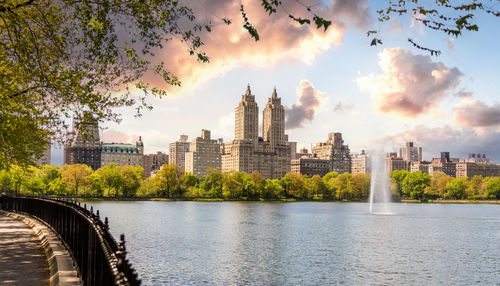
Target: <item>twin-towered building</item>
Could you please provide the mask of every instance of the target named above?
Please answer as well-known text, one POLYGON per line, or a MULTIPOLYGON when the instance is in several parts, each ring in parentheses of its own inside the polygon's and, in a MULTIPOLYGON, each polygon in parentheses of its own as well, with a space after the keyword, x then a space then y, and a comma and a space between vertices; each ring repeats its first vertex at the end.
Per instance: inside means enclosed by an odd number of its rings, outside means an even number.
POLYGON ((275 179, 283 177, 286 173, 290 171, 291 145, 286 139, 285 132, 285 111, 280 99, 277 95, 275 88, 263 112, 263 137, 258 137, 259 119, 259 112, 255 97, 251 92, 250 86, 247 86, 246 93, 242 95, 241 101, 235 111, 235 137, 233 141, 221 145, 221 167, 222 171, 226 171, 233 170, 250 173, 257 171, 265 178, 271 178, 275 179))

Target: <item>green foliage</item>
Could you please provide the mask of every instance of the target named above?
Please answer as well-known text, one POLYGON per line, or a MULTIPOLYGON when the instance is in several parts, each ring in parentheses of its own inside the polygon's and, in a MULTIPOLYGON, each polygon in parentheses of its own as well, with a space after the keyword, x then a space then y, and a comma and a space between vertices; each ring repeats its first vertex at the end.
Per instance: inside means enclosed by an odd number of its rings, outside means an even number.
POLYGON ((475 199, 480 198, 481 194, 483 191, 483 177, 481 176, 476 175, 471 178, 470 179, 467 185, 466 194, 468 198, 475 199))
POLYGON ((32 164, 48 145, 50 137, 59 137, 66 128, 65 121, 74 117, 83 119, 85 112, 100 121, 109 120, 117 121, 119 116, 115 108, 123 106, 135 106, 139 115, 143 109, 151 109, 146 100, 148 95, 164 96, 166 92, 140 80, 145 73, 150 72, 161 76, 167 85, 180 85, 179 79, 170 73, 164 63, 151 63, 156 51, 173 39, 179 39, 187 45, 189 54, 206 63, 208 58, 200 48, 203 44, 199 35, 202 29, 210 33, 212 25, 195 23, 195 15, 191 9, 177 1, 143 1, 139 0, 121 1, 108 0, 92 1, 76 1, 72 0, 56 1, 45 0, 29 1, 6 0, 0 3, 0 41, 2 48, 0 55, 0 123, 0 169, 16 164, 24 165, 32 164), (131 94, 128 89, 121 88, 134 85, 144 91, 144 95, 131 94), (120 87, 122 92, 116 92, 120 87))
POLYGON ((81 164, 75 164, 71 165, 63 165, 61 173, 62 181, 67 185, 69 189, 74 190, 72 195, 77 196, 79 195, 79 189, 82 187, 86 187, 90 182, 88 178, 89 175, 92 174, 92 170, 89 166, 81 164))
MULTIPOLYGON (((31 195, 109 197, 160 197, 178 199, 271 200, 323 200, 366 201, 369 197, 371 174, 361 174, 353 175, 348 173, 340 174, 331 172, 322 177, 316 175, 311 177, 294 173, 288 173, 280 179, 264 179, 260 173, 255 171, 251 174, 235 171, 221 172, 215 169, 208 170, 207 175, 201 179, 190 173, 184 173, 174 164, 165 165, 150 178, 143 178, 144 170, 139 166, 118 166, 111 164, 94 171, 87 165, 62 165, 64 166, 21 167, 14 165, 8 170, 0 170, 0 192, 31 195)), ((470 178, 453 178, 439 171, 433 173, 432 177, 419 171, 411 173, 397 170, 388 175, 393 184, 394 198, 425 200, 441 198, 448 199, 500 199, 500 178, 484 178, 477 176, 470 178), (397 192, 399 186, 402 192, 397 192)))
MULTIPOLYGON (((456 1, 444 0, 440 0, 433 3, 429 2, 424 4, 418 1, 389 1, 386 8, 377 10, 379 22, 387 22, 392 20, 395 15, 399 17, 406 16, 411 17, 412 21, 416 21, 420 23, 428 29, 440 32, 449 35, 457 37, 461 36, 463 31, 479 31, 479 26, 473 22, 479 17, 481 11, 485 15, 491 15, 495 17, 500 17, 500 13, 495 8, 484 1, 470 0, 458 3, 456 1)), ((408 37, 408 42, 418 49, 425 51, 433 55, 438 56, 441 52, 437 50, 424 47, 418 44, 412 39, 408 37)), ((377 46, 379 39, 374 37, 370 43, 377 46)), ((367 35, 375 34, 377 31, 369 31, 367 35)))
POLYGON ((486 190, 485 194, 487 198, 496 199, 500 199, 500 178, 496 177, 498 178, 490 178, 486 186, 486 190))
POLYGON ((468 182, 468 178, 455 178, 450 181, 446 184, 445 189, 446 193, 444 195, 445 198, 454 199, 463 199, 467 196, 465 191, 467 188, 468 182))
POLYGON ((157 189, 157 196, 165 197, 170 198, 170 197, 175 198, 182 197, 184 191, 181 186, 182 178, 182 172, 179 167, 174 164, 170 164, 168 165, 163 165, 161 170, 157 171, 154 179, 155 185, 157 189))
POLYGON ((426 188, 430 185, 431 177, 426 173, 419 171, 416 172, 408 173, 402 182, 401 189, 402 187, 402 192, 405 196, 409 196, 412 199, 416 199, 420 200, 424 198, 424 192, 426 188))
POLYGON ((391 187, 393 191, 401 197, 403 196, 402 185, 404 180, 409 173, 408 171, 400 170, 395 170, 390 174, 390 178, 392 183, 392 186, 391 187))

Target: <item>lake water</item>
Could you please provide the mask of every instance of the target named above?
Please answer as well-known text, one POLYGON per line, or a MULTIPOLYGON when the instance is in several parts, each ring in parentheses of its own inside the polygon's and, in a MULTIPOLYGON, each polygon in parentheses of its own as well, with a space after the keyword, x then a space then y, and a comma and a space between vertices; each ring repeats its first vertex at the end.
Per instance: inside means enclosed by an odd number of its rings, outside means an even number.
POLYGON ((191 202, 91 202, 95 209, 99 209, 102 217, 109 216, 111 232, 117 237, 125 232, 129 257, 145 285, 327 285, 331 284, 356 285, 424 285, 500 285, 500 205, 391 204, 393 215, 369 215, 367 203, 319 203, 299 202, 295 203, 191 202))

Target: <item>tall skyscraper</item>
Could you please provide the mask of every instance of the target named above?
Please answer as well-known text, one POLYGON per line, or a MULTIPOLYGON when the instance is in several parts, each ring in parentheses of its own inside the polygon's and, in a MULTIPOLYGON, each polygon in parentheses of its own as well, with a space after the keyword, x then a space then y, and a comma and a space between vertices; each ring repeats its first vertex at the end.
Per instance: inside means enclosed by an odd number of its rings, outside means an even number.
POLYGON ((258 137, 258 107, 255 101, 255 96, 251 94, 250 86, 248 84, 246 92, 243 96, 242 94, 242 99, 235 111, 235 140, 241 140, 248 141, 253 143, 257 143, 258 137))
POLYGON ((407 142, 405 148, 400 148, 399 153, 399 157, 406 161, 411 161, 409 162, 416 161, 422 161, 422 147, 414 147, 414 146, 413 142, 407 142))
POLYGON ((189 136, 185 135, 180 135, 180 139, 177 141, 169 144, 169 163, 171 164, 175 164, 183 170, 185 167, 185 153, 189 151, 189 142, 187 142, 189 136))
POLYGON ((270 143, 273 147, 280 145, 284 145, 285 141, 285 111, 283 106, 281 103, 281 98, 278 98, 277 95, 276 88, 274 88, 271 98, 268 99, 268 102, 263 112, 263 140, 270 143))
POLYGON ((86 164, 95 170, 101 167, 101 148, 99 139, 98 124, 97 120, 92 119, 88 119, 85 121, 74 121, 73 130, 70 134, 71 137, 68 144, 65 145, 64 150, 64 164, 86 164))
POLYGON ((249 85, 243 97, 235 111, 235 141, 223 144, 221 148, 222 160, 222 171, 236 170, 251 173, 258 170, 264 178, 280 178, 290 171, 291 146, 286 142, 284 131, 285 130, 284 109, 281 103, 281 99, 277 97, 276 89, 268 100, 264 113, 263 128, 264 138, 258 136, 258 107, 255 101, 255 96, 251 94, 249 85))
POLYGON ((206 176, 208 169, 213 168, 219 170, 221 169, 221 162, 220 145, 221 141, 211 139, 210 131, 203 129, 200 137, 194 138, 190 144, 189 151, 185 153, 185 171, 196 175, 201 178, 206 176))

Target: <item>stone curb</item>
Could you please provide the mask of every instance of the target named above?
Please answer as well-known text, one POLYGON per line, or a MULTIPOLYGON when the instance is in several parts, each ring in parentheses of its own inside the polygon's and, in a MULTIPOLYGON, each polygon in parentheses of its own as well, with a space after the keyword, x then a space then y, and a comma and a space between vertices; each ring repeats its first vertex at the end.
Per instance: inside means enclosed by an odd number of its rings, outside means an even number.
POLYGON ((45 224, 34 218, 19 214, 0 210, 0 214, 2 214, 14 218, 23 222, 27 225, 31 227, 41 242, 42 247, 46 255, 50 271, 50 285, 74 286, 82 284, 73 263, 73 259, 60 240, 45 224))

